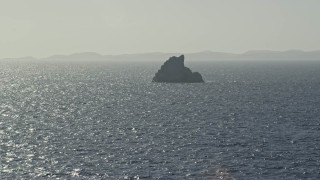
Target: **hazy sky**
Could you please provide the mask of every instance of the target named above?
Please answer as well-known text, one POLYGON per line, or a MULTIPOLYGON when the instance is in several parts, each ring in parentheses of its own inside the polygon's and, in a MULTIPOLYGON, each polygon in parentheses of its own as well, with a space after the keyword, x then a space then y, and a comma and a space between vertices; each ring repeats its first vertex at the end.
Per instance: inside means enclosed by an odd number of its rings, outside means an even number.
POLYGON ((152 52, 180 52, 184 53, 208 50, 228 52, 241 52, 258 49, 277 50, 297 49, 308 50, 315 50, 320 49, 320 0, 0 0, 0 58, 5 57, 34 56, 43 57, 55 54, 68 54, 78 52, 96 52, 104 54, 114 54, 152 52))

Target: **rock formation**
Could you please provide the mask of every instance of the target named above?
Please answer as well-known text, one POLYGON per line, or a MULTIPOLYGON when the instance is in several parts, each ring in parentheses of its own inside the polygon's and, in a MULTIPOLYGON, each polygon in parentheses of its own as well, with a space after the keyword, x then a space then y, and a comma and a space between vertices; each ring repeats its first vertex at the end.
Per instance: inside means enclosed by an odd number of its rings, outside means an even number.
POLYGON ((176 57, 174 56, 170 58, 162 65, 160 70, 156 73, 152 81, 155 82, 161 82, 180 83, 199 83, 204 82, 200 73, 196 72, 193 72, 188 68, 184 66, 184 55, 179 56, 181 57, 176 57))

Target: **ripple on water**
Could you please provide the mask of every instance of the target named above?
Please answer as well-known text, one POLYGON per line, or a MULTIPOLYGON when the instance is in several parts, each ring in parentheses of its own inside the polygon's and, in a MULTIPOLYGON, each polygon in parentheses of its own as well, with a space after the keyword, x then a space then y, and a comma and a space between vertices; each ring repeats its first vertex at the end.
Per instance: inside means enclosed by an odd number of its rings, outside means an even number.
POLYGON ((199 69, 209 82, 202 84, 169 84, 149 83, 157 67, 150 64, 133 64, 129 66, 121 64, 79 64, 75 65, 47 63, 19 64, 0 62, 1 81, 0 90, 0 177, 6 179, 24 178, 29 179, 143 179, 263 179, 319 179, 320 154, 319 111, 320 100, 319 87, 319 66, 304 64, 286 66, 285 71, 279 70, 279 65, 270 64, 268 70, 262 64, 220 63, 193 64, 195 70, 199 69))

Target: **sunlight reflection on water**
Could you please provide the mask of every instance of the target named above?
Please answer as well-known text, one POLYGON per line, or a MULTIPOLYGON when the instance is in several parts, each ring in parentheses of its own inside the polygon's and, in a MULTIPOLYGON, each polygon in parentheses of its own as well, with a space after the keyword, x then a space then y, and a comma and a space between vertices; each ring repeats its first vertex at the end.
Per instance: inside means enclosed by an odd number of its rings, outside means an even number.
POLYGON ((58 64, 27 64, 19 65, 7 63, 0 66, 2 74, 0 88, 0 177, 6 179, 62 178, 103 179, 234 179, 318 179, 320 172, 319 124, 320 78, 319 64, 297 64, 299 74, 295 65, 286 66, 286 71, 279 71, 277 64, 269 65, 267 70, 262 64, 237 64, 217 63, 191 64, 192 69, 201 72, 208 81, 203 84, 163 84, 151 83, 151 79, 158 66, 150 64, 101 64, 97 65, 91 64, 68 65, 58 64))

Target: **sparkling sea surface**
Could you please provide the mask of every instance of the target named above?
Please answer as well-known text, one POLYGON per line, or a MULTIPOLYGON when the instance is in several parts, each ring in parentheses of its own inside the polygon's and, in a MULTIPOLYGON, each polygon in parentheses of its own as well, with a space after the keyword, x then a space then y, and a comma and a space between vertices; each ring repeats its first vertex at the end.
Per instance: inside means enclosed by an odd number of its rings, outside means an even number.
POLYGON ((193 84, 171 84, 151 82, 153 76, 163 62, 123 62, 69 63, 0 61, 0 179, 179 179, 238 179, 242 180, 261 179, 279 180, 284 179, 320 179, 320 62, 186 62, 186 66, 202 74, 207 83, 193 84))

